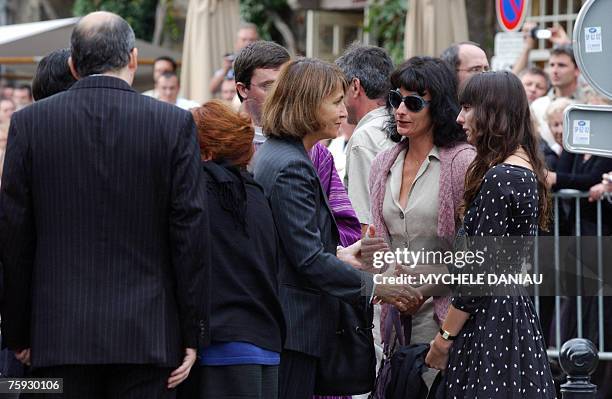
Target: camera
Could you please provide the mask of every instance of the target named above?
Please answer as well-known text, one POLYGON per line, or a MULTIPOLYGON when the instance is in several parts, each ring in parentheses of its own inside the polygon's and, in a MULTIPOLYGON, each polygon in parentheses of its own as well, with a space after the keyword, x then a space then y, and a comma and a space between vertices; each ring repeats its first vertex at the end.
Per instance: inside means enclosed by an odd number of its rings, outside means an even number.
POLYGON ((540 29, 536 27, 532 29, 530 33, 532 38, 537 40, 538 39, 550 39, 552 36, 552 32, 548 29, 540 29))
POLYGON ((236 55, 232 53, 227 53, 229 54, 225 54, 224 57, 227 60, 233 62, 235 60, 236 56, 236 55))

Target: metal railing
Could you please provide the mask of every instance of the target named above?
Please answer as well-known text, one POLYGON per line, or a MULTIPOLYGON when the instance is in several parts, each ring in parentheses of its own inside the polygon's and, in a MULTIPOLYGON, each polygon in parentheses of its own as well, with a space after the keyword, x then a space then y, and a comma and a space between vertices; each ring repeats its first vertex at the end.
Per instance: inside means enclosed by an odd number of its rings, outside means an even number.
MULTIPOLYGON (((561 299, 564 295, 561 291, 560 264, 561 260, 560 247, 560 201, 565 200, 573 203, 574 215, 576 248, 576 281, 577 295, 568 298, 567 300, 575 300, 576 310, 576 324, 577 338, 590 338, 584 337, 583 324, 583 297, 580 292, 583 275, 582 265, 581 224, 581 201, 589 196, 588 192, 582 192, 575 190, 561 190, 553 195, 553 213, 554 217, 553 228, 555 280, 554 321, 554 335, 555 347, 547 351, 549 358, 559 358, 563 342, 561 342, 561 299)), ((595 203, 597 220, 595 242, 596 240, 597 277, 597 324, 598 338, 596 343, 599 359, 604 360, 612 360, 612 352, 605 350, 604 289, 604 283, 603 279, 604 273, 603 244, 603 218, 602 201, 610 201, 610 193, 595 203)), ((534 287, 534 303, 537 311, 540 315, 540 300, 538 287, 534 287)), ((538 241, 536 241, 534 268, 535 273, 539 273, 538 241)))

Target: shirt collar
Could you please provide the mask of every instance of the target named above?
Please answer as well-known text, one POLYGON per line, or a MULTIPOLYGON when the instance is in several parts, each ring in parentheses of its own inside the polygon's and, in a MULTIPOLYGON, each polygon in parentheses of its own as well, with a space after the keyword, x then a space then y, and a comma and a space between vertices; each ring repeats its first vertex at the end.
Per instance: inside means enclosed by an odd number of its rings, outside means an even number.
POLYGON ((385 118, 389 116, 385 106, 381 106, 381 107, 376 108, 369 112, 365 115, 361 119, 356 126, 355 129, 357 129, 364 125, 365 125, 378 118, 385 118))

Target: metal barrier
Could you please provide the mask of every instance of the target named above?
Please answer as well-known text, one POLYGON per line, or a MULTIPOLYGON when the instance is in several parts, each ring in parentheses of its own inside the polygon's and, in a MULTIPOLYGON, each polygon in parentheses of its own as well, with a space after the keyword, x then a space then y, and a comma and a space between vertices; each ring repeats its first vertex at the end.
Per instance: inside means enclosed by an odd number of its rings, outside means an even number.
MULTIPOLYGON (((562 190, 553 194, 554 230, 554 244, 555 252, 554 256, 555 268, 555 321, 554 330, 556 347, 547 351, 549 358, 559 358, 561 352, 561 299, 563 295, 560 291, 560 235, 559 204, 562 199, 574 200, 575 218, 575 235, 578 244, 581 236, 581 217, 580 200, 589 197, 588 192, 582 192, 575 190, 562 190)), ((596 202, 597 212, 597 255, 598 293, 597 297, 598 309, 598 341, 596 346, 600 360, 612 360, 612 352, 605 352, 604 326, 603 263, 602 234, 602 201, 607 201, 611 198, 609 192, 604 198, 596 202)), ((577 338, 584 338, 582 325, 583 315, 583 297, 578 293, 575 298, 576 304, 577 338)), ((582 253, 581 246, 576 245, 576 261, 577 289, 579 290, 582 277, 582 253)), ((536 310, 540 315, 540 300, 537 287, 534 289, 536 310)), ((534 272, 538 274, 538 256, 535 255, 534 272)), ((536 255, 538 250, 536 239, 536 255)))

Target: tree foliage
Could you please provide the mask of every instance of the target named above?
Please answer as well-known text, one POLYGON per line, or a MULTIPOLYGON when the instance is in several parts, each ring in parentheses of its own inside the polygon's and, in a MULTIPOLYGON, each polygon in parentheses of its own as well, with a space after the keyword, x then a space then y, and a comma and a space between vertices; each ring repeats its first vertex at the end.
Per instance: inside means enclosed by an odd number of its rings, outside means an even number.
POLYGON ((73 13, 77 16, 81 16, 94 11, 109 11, 122 16, 132 27, 137 38, 151 42, 155 26, 155 16, 157 0, 76 0, 73 7, 73 13))
POLYGON ((385 47, 396 65, 402 62, 404 57, 404 37, 405 23, 407 12, 407 0, 374 0, 369 7, 367 22, 365 29, 371 36, 378 46, 385 47))
POLYGON ((258 28, 258 32, 261 38, 265 40, 272 40, 283 43, 282 35, 278 31, 274 25, 274 16, 286 19, 291 15, 291 10, 286 0, 240 0, 240 7, 241 17, 244 21, 254 23, 258 28))

